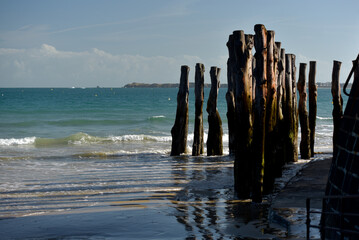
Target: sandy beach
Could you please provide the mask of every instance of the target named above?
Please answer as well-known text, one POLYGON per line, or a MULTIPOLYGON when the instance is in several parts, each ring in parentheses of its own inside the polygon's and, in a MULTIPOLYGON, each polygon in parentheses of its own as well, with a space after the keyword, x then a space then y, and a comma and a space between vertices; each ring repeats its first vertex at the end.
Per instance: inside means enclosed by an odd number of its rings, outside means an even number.
POLYGON ((113 199, 109 201, 105 199, 96 205, 58 211, 54 205, 54 210, 44 213, 40 211, 24 216, 11 216, 11 212, 0 220, 1 239, 196 239, 200 238, 213 239, 251 239, 300 238, 305 236, 304 214, 306 196, 314 197, 321 196, 326 183, 325 176, 330 162, 328 154, 318 156, 311 161, 301 161, 286 166, 282 178, 277 180, 275 193, 267 197, 262 204, 254 204, 249 201, 236 199, 233 189, 233 160, 230 156, 208 158, 209 162, 205 162, 206 158, 196 158, 180 157, 176 160, 182 162, 181 169, 175 174, 182 174, 190 181, 179 183, 166 191, 154 191, 132 192, 124 198, 113 199), (273 218, 273 214, 290 223, 289 227, 273 218))

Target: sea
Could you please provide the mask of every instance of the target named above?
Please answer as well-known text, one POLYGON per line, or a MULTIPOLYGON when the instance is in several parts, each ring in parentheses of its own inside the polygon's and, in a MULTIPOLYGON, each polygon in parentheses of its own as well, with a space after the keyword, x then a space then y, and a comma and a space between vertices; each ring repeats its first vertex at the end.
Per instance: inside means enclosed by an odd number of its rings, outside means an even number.
MULTIPOLYGON (((171 157, 171 129, 174 124, 177 104, 177 88, 0 88, 0 230, 8 238, 103 239, 236 239, 242 237, 270 236, 274 231, 268 222, 266 203, 254 206, 249 202, 237 199, 233 190, 233 156, 229 156, 228 143, 227 107, 225 97, 227 89, 220 88, 217 106, 222 119, 224 156, 214 157, 201 156, 197 157, 190 156, 193 140, 194 118, 194 89, 190 89, 189 104, 188 153, 177 157, 171 157)), ((331 90, 324 88, 318 89, 315 149, 318 153, 331 153, 333 127, 331 90)), ((210 88, 205 88, 204 119, 205 141, 208 131, 206 104, 210 88)))

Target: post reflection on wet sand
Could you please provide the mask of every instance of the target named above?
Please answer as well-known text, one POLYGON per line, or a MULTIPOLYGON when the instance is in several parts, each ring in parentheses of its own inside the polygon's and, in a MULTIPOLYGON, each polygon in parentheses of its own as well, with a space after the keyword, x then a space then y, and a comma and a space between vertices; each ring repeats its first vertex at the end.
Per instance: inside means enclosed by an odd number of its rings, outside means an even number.
POLYGON ((259 238, 273 238, 273 232, 268 223, 268 203, 255 204, 248 200, 240 200, 235 197, 233 182, 233 160, 231 156, 205 158, 199 157, 180 156, 175 158, 172 164, 172 175, 175 179, 179 175, 186 179, 187 184, 179 191, 171 202, 175 210, 174 214, 177 221, 185 227, 187 234, 186 239, 224 239, 259 238))

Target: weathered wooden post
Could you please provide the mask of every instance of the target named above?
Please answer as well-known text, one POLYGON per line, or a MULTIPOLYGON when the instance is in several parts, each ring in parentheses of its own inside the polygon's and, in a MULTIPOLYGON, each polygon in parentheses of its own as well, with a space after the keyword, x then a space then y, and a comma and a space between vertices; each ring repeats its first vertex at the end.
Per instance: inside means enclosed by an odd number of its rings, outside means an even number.
POLYGON ((280 48, 282 47, 280 42, 276 42, 277 47, 278 51, 278 56, 277 75, 277 120, 282 122, 283 118, 283 105, 285 101, 285 49, 280 48))
MULTIPOLYGON (((336 151, 336 142, 338 138, 340 123, 343 116, 343 99, 341 95, 340 83, 339 78, 340 80, 340 74, 341 62, 339 61, 333 61, 332 82, 331 90, 332 94, 333 102, 333 109, 332 113, 333 119, 333 124, 334 128, 333 133, 333 150, 334 154, 336 151)), ((333 156, 337 156, 335 154, 333 156)))
POLYGON ((177 106, 176 117, 174 125, 171 130, 172 139, 171 156, 179 155, 182 153, 186 153, 187 144, 188 124, 188 105, 189 85, 188 76, 190 68, 187 66, 181 66, 181 73, 179 89, 177 96, 177 106))
POLYGON ((266 112, 267 124, 267 133, 270 135, 273 131, 276 125, 277 117, 277 89, 276 68, 278 60, 275 51, 276 51, 274 38, 275 38, 275 31, 268 31, 267 40, 267 89, 268 87, 267 94, 267 108, 266 112))
POLYGON ((300 97, 299 100, 299 105, 298 109, 299 113, 299 118, 301 129, 301 137, 300 148, 301 158, 304 159, 309 159, 311 155, 310 146, 310 132, 309 125, 308 112, 306 106, 307 97, 306 86, 306 68, 307 64, 305 63, 300 63, 299 73, 299 77, 297 86, 300 97))
POLYGON ((293 162, 294 159, 293 154, 294 156, 294 151, 293 134, 294 136, 293 129, 293 116, 292 118, 293 110, 293 99, 292 76, 292 55, 290 54, 285 54, 285 66, 286 64, 285 73, 285 96, 284 94, 285 101, 283 101, 283 110, 284 128, 284 132, 287 132, 284 150, 285 148, 285 155, 286 162, 293 162))
POLYGON ((292 161, 297 163, 298 159, 298 135, 299 121, 299 117, 297 99, 296 75, 296 64, 295 66, 296 57, 293 53, 291 55, 292 61, 291 59, 292 67, 291 65, 292 71, 292 105, 293 103, 292 110, 292 115, 291 113, 292 120, 291 124, 292 124, 290 132, 294 133, 291 137, 293 141, 293 157, 292 161))
POLYGON ((316 73, 316 61, 310 61, 309 78, 308 86, 309 90, 309 119, 310 137, 310 141, 311 157, 314 157, 314 153, 315 133, 316 122, 317 108, 317 87, 315 79, 316 73))
POLYGON ((278 61, 276 52, 275 37, 275 31, 268 31, 267 40, 267 93, 266 116, 265 149, 264 186, 264 193, 269 193, 272 189, 276 173, 276 162, 277 160, 275 155, 277 146, 276 141, 278 141, 278 138, 276 130, 277 120, 277 88, 276 69, 278 61))
POLYGON ((284 114, 286 110, 286 100, 285 77, 285 68, 286 70, 285 61, 285 49, 280 48, 280 43, 277 43, 277 48, 280 49, 278 65, 277 70, 277 110, 277 114, 278 118, 277 121, 278 131, 277 152, 277 156, 278 162, 280 167, 277 167, 280 172, 281 177, 282 170, 281 166, 285 165, 286 151, 286 146, 287 136, 288 132, 285 127, 285 123, 284 114))
POLYGON ((234 154, 235 153, 236 143, 236 129, 235 108, 235 98, 234 93, 235 89, 235 85, 233 77, 234 74, 233 74, 235 62, 234 48, 233 35, 230 35, 227 43, 227 47, 229 52, 229 57, 227 63, 227 77, 228 89, 226 94, 227 110, 228 129, 229 133, 229 150, 230 154, 234 154))
POLYGON ((223 155, 223 144, 222 137, 223 133, 222 126, 222 122, 219 113, 217 109, 217 100, 218 92, 220 85, 219 77, 220 75, 220 68, 215 67, 211 67, 210 73, 211 79, 211 88, 207 104, 208 120, 209 128, 208 132, 207 149, 207 156, 218 155, 223 155))
POLYGON ((203 126, 203 113, 204 91, 204 74, 205 68, 203 64, 199 63, 196 64, 195 77, 195 115, 194 138, 193 143, 192 154, 193 156, 197 156, 203 154, 204 146, 204 141, 203 137, 204 133, 203 126))
POLYGON ((255 202, 262 202, 263 185, 263 181, 265 158, 265 130, 266 110, 267 88, 267 32, 264 25, 258 24, 254 26, 255 35, 254 38, 254 43, 256 51, 255 55, 256 63, 256 67, 254 73, 256 81, 256 91, 255 96, 253 138, 253 146, 255 146, 253 153, 254 168, 253 181, 252 200, 255 202))
POLYGON ((296 84, 296 80, 295 76, 296 72, 295 61, 295 55, 291 54, 285 54, 285 100, 283 104, 284 131, 286 132, 285 155, 286 162, 296 162, 298 158, 298 144, 297 140, 298 136, 298 112, 297 107, 296 84))
POLYGON ((252 136, 253 132, 252 113, 252 61, 253 35, 245 35, 243 31, 234 31, 233 34, 234 41, 235 63, 234 79, 235 85, 235 100, 237 125, 236 154, 234 166, 235 188, 240 198, 249 198, 251 193, 252 171, 251 154, 252 156, 252 136))

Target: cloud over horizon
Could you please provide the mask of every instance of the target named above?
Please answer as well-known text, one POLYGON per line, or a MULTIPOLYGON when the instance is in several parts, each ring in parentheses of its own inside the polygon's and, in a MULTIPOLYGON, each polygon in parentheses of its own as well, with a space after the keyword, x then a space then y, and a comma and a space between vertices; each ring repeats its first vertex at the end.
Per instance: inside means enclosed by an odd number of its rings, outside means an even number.
MULTIPOLYGON (((190 78, 191 81, 194 69, 195 63, 200 62, 207 64, 200 57, 184 55, 175 57, 155 56, 148 57, 139 55, 115 55, 96 48, 89 51, 74 52, 72 51, 62 51, 53 46, 44 43, 40 48, 20 49, 0 48, 0 70, 2 73, 0 86, 5 87, 93 87, 97 86, 110 87, 121 87, 128 83, 134 82, 153 83, 176 83, 180 79, 180 65, 189 65, 192 71, 190 78)), ((223 58, 219 58, 218 61, 223 61, 223 58)))

